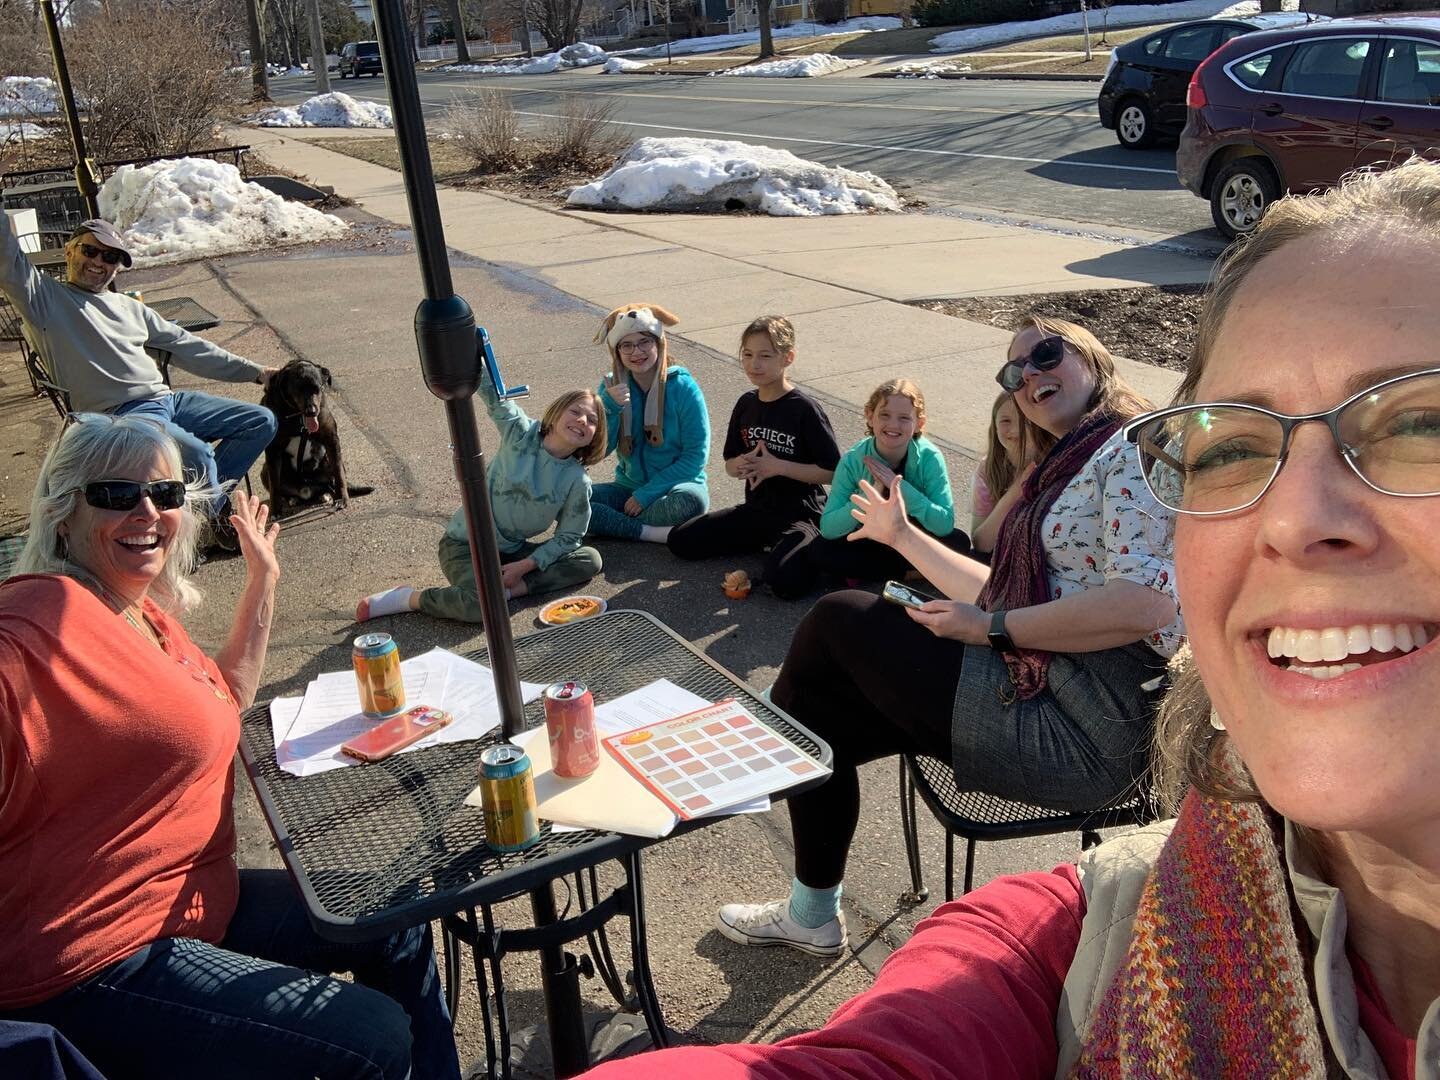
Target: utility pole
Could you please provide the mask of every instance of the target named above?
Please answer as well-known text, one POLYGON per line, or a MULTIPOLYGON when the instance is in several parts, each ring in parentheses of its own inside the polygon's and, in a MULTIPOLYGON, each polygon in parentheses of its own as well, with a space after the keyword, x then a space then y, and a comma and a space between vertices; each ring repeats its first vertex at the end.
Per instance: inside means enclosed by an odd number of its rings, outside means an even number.
POLYGON ((267 62, 258 9, 258 0, 247 0, 245 5, 250 46, 252 88, 252 101, 269 101, 267 62))
POLYGON ((315 73, 317 93, 322 94, 328 93, 330 89, 327 68, 325 47, 319 0, 309 0, 309 16, 312 53, 311 58, 312 71, 315 73))

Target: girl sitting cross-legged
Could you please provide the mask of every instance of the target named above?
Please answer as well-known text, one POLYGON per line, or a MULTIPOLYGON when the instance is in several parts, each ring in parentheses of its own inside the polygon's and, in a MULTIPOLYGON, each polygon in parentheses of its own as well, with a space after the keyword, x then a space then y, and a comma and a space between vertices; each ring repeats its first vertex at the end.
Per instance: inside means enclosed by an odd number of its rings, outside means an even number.
POLYGON ((670 362, 664 327, 678 323, 677 317, 659 306, 634 304, 617 308, 608 314, 595 340, 605 341, 613 367, 600 387, 606 428, 606 452, 618 452, 615 481, 594 485, 590 535, 665 543, 672 527, 707 511, 709 500, 705 473, 711 431, 705 401, 699 386, 688 370, 670 362))
MULTIPOLYGON (((488 468, 488 485, 502 561, 502 581, 507 599, 563 590, 593 578, 603 566, 599 552, 581 543, 591 517, 591 483, 584 469, 604 456, 604 439, 598 394, 588 389, 572 390, 553 400, 537 423, 512 401, 500 400, 489 380, 481 378, 479 390, 500 433, 501 446, 488 468), (554 524, 554 535, 540 544, 531 540, 554 524)), ((483 621, 463 507, 453 515, 439 544, 439 562, 450 585, 421 589, 403 584, 362 599, 355 610, 357 621, 417 610, 435 617, 477 623, 483 621)))

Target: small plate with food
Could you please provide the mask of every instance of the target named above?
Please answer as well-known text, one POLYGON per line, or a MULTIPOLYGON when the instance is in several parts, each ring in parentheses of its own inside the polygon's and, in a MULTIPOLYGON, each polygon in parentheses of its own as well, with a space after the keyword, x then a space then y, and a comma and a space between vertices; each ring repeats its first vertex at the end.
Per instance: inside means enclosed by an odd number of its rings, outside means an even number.
POLYGON ((542 607, 538 616, 541 622, 550 626, 562 625, 596 616, 604 612, 607 607, 606 601, 599 597, 588 595, 573 595, 550 603, 542 607))

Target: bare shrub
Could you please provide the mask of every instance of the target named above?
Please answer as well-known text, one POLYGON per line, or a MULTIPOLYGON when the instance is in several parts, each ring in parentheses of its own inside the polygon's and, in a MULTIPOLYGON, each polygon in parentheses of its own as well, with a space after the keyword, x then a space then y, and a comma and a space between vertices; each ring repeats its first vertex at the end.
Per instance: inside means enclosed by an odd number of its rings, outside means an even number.
POLYGON ((848 0, 815 0, 813 7, 815 21, 821 24, 837 24, 844 21, 848 14, 848 0))
POLYGON ((497 89, 470 89, 456 97, 446 110, 445 125, 475 171, 487 174, 511 171, 524 166, 529 156, 528 146, 520 139, 519 122, 509 94, 497 89))
POLYGON ((184 6, 167 4, 162 0, 113 0, 107 7, 88 10, 67 29, 65 46, 76 97, 84 113, 87 148, 96 159, 185 153, 214 144, 217 122, 240 97, 244 80, 228 73, 229 51, 217 32, 184 6))
POLYGON ((551 169, 591 169, 607 167, 628 143, 614 119, 617 109, 616 99, 583 98, 576 96, 568 99, 560 115, 550 121, 542 138, 542 147, 536 158, 536 164, 551 169))

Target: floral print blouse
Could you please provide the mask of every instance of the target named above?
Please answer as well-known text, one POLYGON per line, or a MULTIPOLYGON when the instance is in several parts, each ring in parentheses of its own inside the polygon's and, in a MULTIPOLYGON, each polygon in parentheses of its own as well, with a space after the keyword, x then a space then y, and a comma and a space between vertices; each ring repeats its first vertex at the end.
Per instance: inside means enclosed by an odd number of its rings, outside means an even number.
MULTIPOLYGON (((1129 580, 1164 593, 1178 605, 1171 541, 1174 515, 1155 501, 1144 482, 1136 452, 1117 431, 1092 457, 1061 492, 1044 519, 1043 530, 1047 574, 1054 599, 1099 586, 1112 579, 1129 580)), ((1144 639, 1159 655, 1169 658, 1184 638, 1183 618, 1178 615, 1175 621, 1144 639)))

